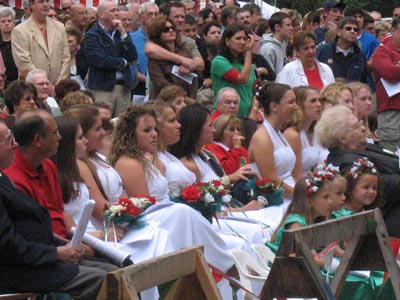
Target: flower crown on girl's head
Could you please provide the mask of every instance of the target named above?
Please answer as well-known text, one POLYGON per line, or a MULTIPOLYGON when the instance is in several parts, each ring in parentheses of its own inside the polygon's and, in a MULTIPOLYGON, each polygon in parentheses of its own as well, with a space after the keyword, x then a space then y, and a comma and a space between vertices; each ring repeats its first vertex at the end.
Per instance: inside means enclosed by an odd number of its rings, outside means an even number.
POLYGON ((308 173, 306 177, 305 182, 307 186, 307 196, 311 196, 313 192, 314 193, 318 192, 319 189, 323 187, 325 181, 332 181, 339 172, 338 168, 330 164, 329 165, 323 168, 316 169, 315 171, 311 172, 308 173))
POLYGON ((344 175, 347 177, 354 180, 365 173, 368 173, 377 174, 377 171, 374 164, 365 157, 364 158, 360 158, 355 162, 353 164, 352 168, 344 175))

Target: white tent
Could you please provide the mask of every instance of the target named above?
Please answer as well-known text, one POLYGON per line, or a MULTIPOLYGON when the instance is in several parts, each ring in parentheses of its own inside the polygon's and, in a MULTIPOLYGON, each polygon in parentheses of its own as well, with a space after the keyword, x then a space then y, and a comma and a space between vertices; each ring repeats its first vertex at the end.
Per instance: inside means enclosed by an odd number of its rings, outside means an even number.
MULTIPOLYGON (((255 5, 256 3, 259 7, 260 6, 262 13, 262 17, 266 19, 269 19, 273 13, 274 13, 280 10, 280 9, 275 6, 270 5, 267 3, 261 0, 255 0, 255 5)), ((250 2, 243 2, 239 1, 239 4, 242 6, 249 3, 250 2)))

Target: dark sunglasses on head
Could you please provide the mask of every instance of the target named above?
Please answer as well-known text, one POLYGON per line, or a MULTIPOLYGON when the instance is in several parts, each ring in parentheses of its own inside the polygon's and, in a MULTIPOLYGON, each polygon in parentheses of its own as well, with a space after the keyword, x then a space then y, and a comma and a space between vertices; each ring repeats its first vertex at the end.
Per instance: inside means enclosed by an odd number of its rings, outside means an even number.
POLYGON ((350 31, 359 32, 360 29, 355 27, 347 26, 343 28, 347 31, 350 31))
POLYGON ((175 31, 175 27, 173 26, 165 26, 162 30, 162 32, 167 33, 172 29, 174 31, 175 31))

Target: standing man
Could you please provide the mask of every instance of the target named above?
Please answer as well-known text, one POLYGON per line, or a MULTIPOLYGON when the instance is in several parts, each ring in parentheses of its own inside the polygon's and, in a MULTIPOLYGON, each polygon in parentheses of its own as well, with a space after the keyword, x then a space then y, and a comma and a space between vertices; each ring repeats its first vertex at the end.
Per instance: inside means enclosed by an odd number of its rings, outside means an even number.
POLYGON ((317 36, 317 45, 325 41, 325 34, 328 30, 332 29, 336 29, 338 24, 340 20, 343 16, 343 10, 345 9, 346 5, 342 2, 335 0, 327 0, 323 6, 323 21, 318 28, 315 29, 314 32, 317 36))
POLYGON ((132 14, 131 9, 124 5, 120 5, 118 6, 119 12, 119 19, 120 19, 125 30, 125 31, 129 33, 135 30, 132 28, 132 14))
POLYGON ((119 13, 117 5, 111 1, 106 1, 97 8, 98 20, 86 34, 84 40, 84 51, 89 62, 88 79, 88 89, 92 91, 97 101, 107 103, 110 107, 113 117, 117 117, 122 112, 130 105, 131 95, 131 90, 133 86, 133 77, 131 71, 130 66, 137 58, 137 51, 130 38, 119 19, 119 13))
POLYGON ((24 79, 29 71, 38 68, 44 70, 53 86, 63 79, 69 78, 70 56, 66 32, 63 24, 59 22, 47 17, 50 7, 48 1, 38 0, 29 0, 30 6, 32 13, 30 18, 22 23, 13 30, 11 35, 12 51, 15 63, 18 69, 20 79, 24 79))
POLYGON ((260 44, 260 53, 267 61, 270 67, 275 71, 276 75, 282 70, 284 66, 287 62, 286 51, 286 47, 288 39, 292 36, 293 28, 291 19, 289 15, 283 12, 275 12, 269 20, 269 23, 272 33, 271 35, 265 35, 264 33, 263 39, 260 44))
POLYGON ((380 143, 383 147, 396 152, 400 144, 400 92, 390 96, 387 89, 385 88, 384 83, 400 85, 400 17, 393 18, 391 31, 392 35, 391 40, 388 40, 386 44, 381 44, 376 50, 372 58, 372 65, 376 81, 377 111, 379 137, 380 139, 380 143))
POLYGON ((85 31, 86 26, 88 23, 88 12, 86 7, 82 4, 75 4, 71 6, 70 11, 71 24, 70 26, 75 28, 79 30, 82 33, 86 32, 85 31))
POLYGON ((6 70, 7 79, 6 80, 6 84, 13 81, 18 79, 18 70, 16 66, 12 55, 11 40, 11 33, 15 26, 15 14, 14 10, 9 7, 2 7, 0 10, 0 28, 1 36, 0 47, 1 55, 3 58, 6 70))
POLYGON ((153 2, 145 2, 139 6, 139 10, 140 28, 136 31, 129 34, 137 50, 138 56, 137 62, 138 76, 139 82, 133 92, 133 103, 143 103, 146 93, 146 87, 147 65, 147 57, 144 52, 147 39, 147 30, 153 21, 159 14, 159 9, 157 5, 153 2))
POLYGON ((355 81, 360 81, 366 83, 367 77, 367 61, 364 54, 357 43, 357 35, 359 31, 358 23, 353 17, 343 17, 338 25, 338 29, 337 38, 330 43, 321 46, 317 48, 317 59, 321 62, 328 64, 331 68, 335 78, 341 78, 348 82, 355 81))

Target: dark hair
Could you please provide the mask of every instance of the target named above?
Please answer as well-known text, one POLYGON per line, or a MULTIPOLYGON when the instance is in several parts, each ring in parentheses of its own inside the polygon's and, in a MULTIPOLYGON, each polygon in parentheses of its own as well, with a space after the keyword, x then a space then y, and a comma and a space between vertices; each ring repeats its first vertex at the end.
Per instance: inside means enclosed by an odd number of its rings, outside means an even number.
POLYGON ((265 19, 264 19, 260 21, 256 29, 256 34, 261 37, 266 33, 267 29, 269 29, 270 28, 269 21, 265 19))
POLYGON ((301 46, 302 46, 310 41, 313 41, 316 46, 316 44, 317 38, 314 32, 306 30, 307 31, 300 31, 295 34, 293 42, 295 50, 298 51, 299 51, 301 46))
POLYGON ((362 174, 360 174, 356 179, 355 177, 346 175, 352 169, 353 165, 351 164, 341 169, 341 174, 346 178, 347 182, 347 189, 345 193, 346 198, 346 202, 350 202, 350 201, 352 197, 352 192, 358 182, 363 175, 368 174, 375 176, 377 176, 378 180, 377 195, 373 202, 369 205, 367 205, 363 207, 365 210, 369 210, 377 208, 382 207, 384 203, 384 198, 382 195, 382 187, 378 173, 372 173, 370 169, 364 168, 362 174))
POLYGON ((196 18, 191 14, 187 14, 189 15, 185 15, 184 24, 193 25, 197 25, 197 23, 196 18))
POLYGON ((337 29, 343 29, 345 25, 350 24, 356 25, 358 28, 358 22, 352 17, 343 17, 339 22, 337 27, 339 28, 337 29))
POLYGON ((251 14, 253 16, 255 12, 261 12, 261 9, 257 4, 253 3, 248 3, 250 4, 245 4, 242 8, 242 10, 247 11, 249 11, 251 14))
POLYGON ((284 84, 269 82, 264 82, 266 83, 262 83, 258 88, 257 86, 256 95, 258 100, 264 109, 265 114, 269 114, 270 112, 270 104, 273 103, 277 103, 279 104, 282 98, 287 91, 291 90, 290 86, 284 84))
POLYGON ((68 116, 62 116, 56 118, 58 129, 62 137, 60 141, 57 153, 52 159, 57 166, 60 185, 63 197, 64 203, 68 203, 73 198, 77 197, 79 193, 79 189, 73 184, 75 183, 83 181, 80 175, 76 161, 75 144, 75 138, 80 125, 78 119, 68 116))
POLYGON ((219 45, 219 55, 223 56, 229 60, 231 62, 238 60, 240 61, 243 60, 243 54, 239 54, 239 58, 235 58, 232 54, 226 43, 226 39, 230 39, 237 33, 241 31, 244 31, 247 36, 249 32, 242 24, 234 23, 236 24, 229 25, 224 31, 220 40, 219 45))
POLYGON ((67 35, 68 35, 72 36, 76 38, 78 44, 81 44, 82 38, 82 34, 80 30, 74 27, 67 27, 66 30, 67 35))
POLYGON ((236 14, 239 12, 240 8, 236 6, 227 6, 229 7, 224 7, 221 11, 220 17, 221 19, 221 24, 226 27, 227 26, 228 26, 227 22, 228 18, 232 18, 236 20, 236 14))
POLYGON ((211 22, 206 22, 204 26, 202 28, 202 33, 205 37, 207 35, 209 31, 212 26, 216 27, 221 28, 221 26, 219 22, 217 21, 209 21, 211 22))
POLYGON ((56 100, 60 103, 65 96, 67 94, 70 92, 74 92, 80 90, 80 86, 78 82, 72 79, 63 79, 56 84, 55 88, 56 100))
POLYGON ((200 16, 204 19, 203 20, 207 19, 211 13, 214 17, 214 20, 218 19, 217 18, 215 14, 212 10, 213 9, 207 8, 202 8, 204 9, 200 10, 199 15, 200 16))
POLYGON ((47 132, 46 127, 46 123, 43 117, 36 114, 33 114, 25 118, 21 118, 25 114, 22 114, 20 118, 17 119, 15 124, 13 133, 16 141, 20 147, 26 147, 30 146, 33 140, 36 135, 45 136, 47 132))
POLYGON ((346 17, 352 17, 357 14, 361 14, 365 19, 365 14, 362 8, 358 6, 354 5, 349 5, 351 6, 346 6, 345 10, 343 11, 343 15, 346 17))
POLYGON ((179 158, 185 157, 190 159, 190 156, 196 152, 196 147, 200 137, 203 127, 206 122, 208 116, 210 115, 208 110, 200 104, 196 103, 185 107, 180 111, 179 116, 179 122, 181 125, 181 136, 180 141, 170 147, 170 152, 179 158))
POLYGON ((393 30, 398 28, 400 23, 400 16, 397 16, 399 17, 396 17, 392 20, 392 24, 391 29, 393 30))
POLYGON ((244 116, 242 118, 242 124, 241 131, 242 137, 243 135, 245 139, 243 143, 243 147, 247 149, 249 148, 250 142, 252 137, 256 131, 258 127, 258 125, 256 121, 244 116))
MULTIPOLYGON (((81 126, 84 135, 95 125, 97 118, 100 114, 98 108, 88 104, 79 104, 68 107, 64 112, 63 115, 72 117, 77 119, 81 126)), ((101 193, 105 199, 108 199, 96 171, 96 167, 92 161, 87 157, 83 160, 89 169, 101 193)), ((105 163, 98 155, 97 155, 95 151, 91 151, 88 155, 97 161, 105 163)))
POLYGON ((275 33, 275 25, 279 25, 282 26, 283 24, 283 20, 288 18, 289 19, 291 20, 290 15, 286 13, 282 12, 277 12, 273 14, 269 20, 269 24, 272 32, 275 33))
POLYGON ((25 93, 29 93, 33 95, 34 100, 36 101, 37 96, 37 92, 35 87, 32 83, 21 81, 15 81, 10 83, 4 93, 4 98, 5 104, 7 107, 9 114, 13 114, 15 111, 14 107, 19 105, 21 99, 24 95, 25 93))
POLYGON ((170 17, 169 16, 171 12, 171 8, 174 7, 178 8, 182 8, 186 11, 185 5, 182 2, 178 1, 173 1, 166 3, 166 4, 162 9, 162 14, 163 14, 168 17, 170 17))
MULTIPOLYGON (((172 50, 161 40, 161 36, 164 28, 165 28, 167 22, 170 22, 175 29, 175 24, 164 15, 160 15, 155 18, 152 23, 148 29, 147 34, 149 39, 160 46, 170 51, 172 50)), ((178 49, 181 46, 179 37, 180 35, 177 31, 176 33, 176 37, 175 44, 178 49)))

